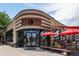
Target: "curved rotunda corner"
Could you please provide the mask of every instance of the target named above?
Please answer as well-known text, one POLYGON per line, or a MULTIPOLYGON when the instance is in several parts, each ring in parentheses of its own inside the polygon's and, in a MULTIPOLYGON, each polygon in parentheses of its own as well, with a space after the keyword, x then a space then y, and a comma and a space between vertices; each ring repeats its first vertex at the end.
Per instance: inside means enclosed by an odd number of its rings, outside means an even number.
POLYGON ((42 16, 50 20, 50 19, 54 19, 54 18, 50 16, 46 13, 40 10, 34 9, 27 9, 20 11, 14 18, 15 20, 19 17, 23 15, 29 14, 27 15, 31 14, 34 15, 32 14, 42 16))

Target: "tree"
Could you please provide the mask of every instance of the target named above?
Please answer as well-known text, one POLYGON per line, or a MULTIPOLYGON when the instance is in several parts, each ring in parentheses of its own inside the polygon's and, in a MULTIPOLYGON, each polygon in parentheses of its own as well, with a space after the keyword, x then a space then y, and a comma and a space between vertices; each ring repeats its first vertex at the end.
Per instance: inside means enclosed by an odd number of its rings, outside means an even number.
POLYGON ((0 32, 2 35, 4 39, 4 44, 6 41, 6 29, 11 19, 8 15, 8 14, 5 13, 7 12, 0 12, 0 32))

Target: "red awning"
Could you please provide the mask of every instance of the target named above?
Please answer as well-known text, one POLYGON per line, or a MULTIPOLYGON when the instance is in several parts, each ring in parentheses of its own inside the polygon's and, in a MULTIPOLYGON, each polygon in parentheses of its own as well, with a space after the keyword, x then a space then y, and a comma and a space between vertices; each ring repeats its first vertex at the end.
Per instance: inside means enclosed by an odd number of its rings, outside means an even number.
POLYGON ((41 35, 44 36, 49 36, 54 35, 52 36, 57 35, 55 33, 51 32, 47 32, 41 35))
POLYGON ((77 29, 68 29, 68 30, 61 32, 60 35, 64 35, 75 34, 79 34, 79 30, 77 29))

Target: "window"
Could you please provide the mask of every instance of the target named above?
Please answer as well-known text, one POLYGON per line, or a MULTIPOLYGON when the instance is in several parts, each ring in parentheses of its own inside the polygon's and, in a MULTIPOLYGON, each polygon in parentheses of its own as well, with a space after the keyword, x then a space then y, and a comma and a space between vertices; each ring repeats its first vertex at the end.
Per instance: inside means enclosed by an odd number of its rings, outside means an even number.
POLYGON ((33 20, 31 19, 29 19, 28 24, 31 25, 33 24, 33 20))

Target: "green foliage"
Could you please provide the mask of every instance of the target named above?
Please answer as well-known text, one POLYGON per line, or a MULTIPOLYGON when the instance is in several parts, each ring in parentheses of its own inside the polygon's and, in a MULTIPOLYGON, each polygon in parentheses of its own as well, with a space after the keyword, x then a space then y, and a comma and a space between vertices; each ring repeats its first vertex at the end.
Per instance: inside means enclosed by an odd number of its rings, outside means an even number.
MULTIPOLYGON (((45 43, 47 42, 43 41, 41 43, 42 46, 45 46, 47 44, 45 43)), ((41 40, 46 40, 46 36, 42 36, 41 38, 43 39, 41 40)))
POLYGON ((11 19, 8 15, 8 14, 5 13, 7 12, 0 12, 0 33, 2 37, 3 35, 4 40, 4 44, 6 41, 6 29, 11 19))
POLYGON ((41 45, 47 46, 47 40, 51 39, 50 38, 50 36, 44 36, 43 35, 42 40, 46 40, 42 42, 41 41, 41 45))
POLYGON ((11 19, 8 15, 9 14, 7 14, 4 12, 0 12, 0 28, 4 30, 5 30, 11 19))
POLYGON ((44 39, 49 40, 50 38, 50 36, 48 36, 44 39))
POLYGON ((41 42, 42 47, 43 46, 46 46, 47 44, 47 42, 45 41, 43 42, 41 42))
POLYGON ((6 29, 11 19, 8 15, 8 14, 5 13, 7 12, 0 12, 0 35, 4 37, 5 40, 6 33, 6 29))

